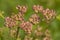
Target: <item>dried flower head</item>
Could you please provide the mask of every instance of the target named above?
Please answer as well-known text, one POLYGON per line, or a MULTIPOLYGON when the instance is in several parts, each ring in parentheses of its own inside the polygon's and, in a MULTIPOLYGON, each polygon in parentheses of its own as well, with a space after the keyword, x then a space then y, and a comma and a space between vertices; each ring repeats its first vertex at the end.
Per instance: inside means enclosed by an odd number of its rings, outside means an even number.
POLYGON ((33 14, 29 19, 30 22, 34 24, 38 24, 40 21, 40 19, 38 15, 37 14, 33 14))
POLYGON ((18 9, 21 13, 25 13, 27 11, 27 7, 25 6, 21 6, 19 5, 15 8, 18 9))
POLYGON ((33 5, 33 9, 36 13, 44 11, 43 10, 43 6, 37 5, 33 5))
POLYGON ((42 34, 43 33, 36 30, 35 31, 35 35, 37 36, 41 36, 42 34))
POLYGON ((28 22, 23 22, 20 24, 20 28, 21 28, 28 33, 31 33, 32 29, 32 24, 31 23, 27 21, 28 22))
POLYGON ((19 20, 17 14, 16 15, 12 15, 11 18, 15 20, 19 20))
POLYGON ((10 30, 10 35, 11 37, 15 37, 16 35, 16 30, 10 30))
POLYGON ((19 12, 18 17, 20 21, 24 21, 24 16, 20 13, 19 12))
POLYGON ((43 28, 38 26, 36 30, 34 32, 36 36, 40 36, 43 35, 42 29, 43 28))
POLYGON ((5 25, 8 27, 12 27, 16 25, 16 21, 9 17, 6 17, 5 20, 5 25))
POLYGON ((47 21, 48 21, 55 18, 55 11, 51 10, 47 8, 46 10, 43 10, 43 14, 45 17, 47 21))
POLYGON ((50 33, 50 32, 47 28, 45 32, 45 38, 44 36, 43 40, 52 40, 50 33))
POLYGON ((20 13, 18 14, 12 15, 11 18, 17 21, 22 21, 20 22, 24 21, 23 15, 20 13))

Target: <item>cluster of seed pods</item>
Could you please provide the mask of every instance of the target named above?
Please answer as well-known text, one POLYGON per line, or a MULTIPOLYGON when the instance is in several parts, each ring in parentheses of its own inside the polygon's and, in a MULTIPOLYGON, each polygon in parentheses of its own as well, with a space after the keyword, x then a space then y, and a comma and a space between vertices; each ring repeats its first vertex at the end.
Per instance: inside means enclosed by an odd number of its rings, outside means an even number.
POLYGON ((17 21, 19 21, 23 22, 24 20, 24 18, 22 14, 21 13, 17 13, 19 14, 13 15, 12 14, 11 18, 17 21))
POLYGON ((43 27, 38 26, 36 30, 34 32, 35 35, 38 36, 42 36, 43 35, 42 28, 43 27))
POLYGON ((16 21, 9 17, 6 17, 5 20, 6 22, 5 23, 6 27, 9 27, 10 28, 16 25, 16 21))
MULTIPOLYGON (((21 6, 19 5, 15 8, 18 9, 19 13, 18 11, 18 14, 15 14, 10 17, 6 17, 5 20, 5 25, 8 27, 12 27, 16 25, 20 27, 22 29, 29 34, 31 34, 32 30, 33 23, 35 26, 35 24, 39 24, 41 19, 40 18, 37 14, 37 13, 41 12, 46 20, 48 21, 54 18, 55 16, 55 11, 51 10, 47 8, 48 9, 44 9, 43 6, 37 5, 33 5, 33 9, 35 12, 35 13, 31 15, 28 21, 26 21, 25 22, 24 17, 25 12, 26 14, 27 8, 26 6, 21 6), (17 23, 17 21, 20 22, 21 22, 21 23, 17 25, 16 21, 17 23)), ((34 32, 35 35, 38 36, 42 36, 44 33, 42 32, 43 28, 39 26, 38 26, 36 30, 34 32)), ((42 40, 50 40, 50 34, 48 30, 46 30, 45 35, 47 36, 42 40)), ((31 39, 30 39, 26 37, 25 36, 24 40, 33 40, 31 39)))
POLYGON ((33 10, 37 13, 41 12, 43 14, 44 18, 44 20, 48 22, 52 19, 54 19, 56 15, 54 10, 50 10, 49 8, 45 9, 44 10, 43 6, 38 5, 34 5, 33 8, 33 10))
POLYGON ((10 35, 11 37, 15 37, 16 35, 16 31, 18 30, 10 30, 10 35))
POLYGON ((27 32, 29 35, 31 33, 32 29, 32 24, 31 23, 27 21, 28 22, 23 22, 20 24, 20 28, 21 28, 27 32))
POLYGON ((53 10, 51 10, 47 8, 47 10, 46 8, 43 12, 43 16, 44 15, 47 21, 51 21, 50 20, 55 18, 55 11, 53 10))
POLYGON ((27 11, 27 7, 25 6, 21 6, 19 5, 15 8, 18 9, 19 12, 24 13, 27 11))
POLYGON ((40 22, 40 18, 37 14, 33 14, 29 19, 29 21, 33 24, 38 24, 40 22))
POLYGON ((23 22, 24 21, 24 17, 23 16, 27 9, 25 6, 22 6, 22 10, 19 5, 16 7, 19 11, 19 13, 17 14, 12 15, 11 17, 6 17, 5 20, 5 24, 7 27, 11 27, 16 25, 16 21, 20 21, 23 22))
POLYGON ((33 10, 37 13, 41 11, 42 13, 43 9, 43 6, 37 5, 33 5, 33 10))

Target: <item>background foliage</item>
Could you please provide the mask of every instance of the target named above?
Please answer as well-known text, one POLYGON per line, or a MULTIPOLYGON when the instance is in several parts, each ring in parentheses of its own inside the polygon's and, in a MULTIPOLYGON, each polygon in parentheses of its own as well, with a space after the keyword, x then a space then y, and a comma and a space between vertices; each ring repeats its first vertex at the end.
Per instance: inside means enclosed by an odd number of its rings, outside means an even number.
MULTIPOLYGON (((53 40, 60 40, 60 0, 0 0, 0 28, 2 28, 2 31, 3 33, 0 32, 0 40, 2 38, 2 40, 13 40, 13 38, 10 37, 8 38, 8 35, 9 35, 9 29, 4 26, 4 17, 12 15, 12 13, 18 13, 18 11, 16 10, 16 6, 19 4, 19 5, 27 5, 28 6, 28 11, 26 12, 26 14, 25 14, 25 20, 28 20, 29 16, 33 13, 32 7, 35 3, 36 5, 39 4, 39 5, 42 5, 44 8, 50 8, 50 9, 54 9, 56 11, 56 19, 53 20, 53 22, 50 23, 50 26, 48 27, 51 30, 52 38, 53 38, 53 40), (4 11, 2 12, 2 11, 4 11), (4 36, 2 37, 2 36, 4 36), (4 12, 4 13, 3 13, 4 12), (3 38, 4 37, 4 38, 3 38)), ((24 35, 22 30, 20 30, 22 36, 24 35)), ((42 24, 43 26, 46 26, 42 24)), ((1 30, 0 30, 1 31, 1 30)))

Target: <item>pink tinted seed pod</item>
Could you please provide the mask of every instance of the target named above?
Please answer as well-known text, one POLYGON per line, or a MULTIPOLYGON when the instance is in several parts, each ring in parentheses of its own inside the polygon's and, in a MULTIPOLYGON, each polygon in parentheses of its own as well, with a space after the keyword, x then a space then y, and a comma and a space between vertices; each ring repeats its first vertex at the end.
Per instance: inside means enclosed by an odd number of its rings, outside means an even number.
POLYGON ((31 33, 32 29, 32 24, 31 23, 27 21, 28 22, 23 22, 20 24, 20 28, 21 28, 28 33, 31 33))

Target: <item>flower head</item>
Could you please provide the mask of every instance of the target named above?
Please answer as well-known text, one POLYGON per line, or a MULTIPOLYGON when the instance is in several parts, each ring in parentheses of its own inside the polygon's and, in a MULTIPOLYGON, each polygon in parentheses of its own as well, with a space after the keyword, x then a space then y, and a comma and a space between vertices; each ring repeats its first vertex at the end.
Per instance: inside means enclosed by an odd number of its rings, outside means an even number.
POLYGON ((5 24, 7 27, 11 27, 16 25, 16 21, 9 17, 6 17, 5 20, 5 24))
POLYGON ((37 14, 33 14, 29 19, 30 22, 34 24, 38 24, 40 21, 40 19, 38 15, 37 14))
POLYGON ((55 11, 51 10, 47 8, 46 10, 43 10, 43 14, 45 17, 45 18, 47 21, 48 22, 53 19, 54 19, 56 15, 55 16, 55 11))
POLYGON ((23 22, 20 24, 20 28, 21 28, 28 33, 31 33, 32 29, 32 24, 31 23, 27 21, 28 22, 23 22))
POLYGON ((19 5, 15 8, 19 10, 19 12, 24 13, 27 11, 27 7, 25 6, 21 6, 19 5))
POLYGON ((33 5, 33 9, 36 13, 44 11, 43 10, 43 6, 37 5, 33 5))

